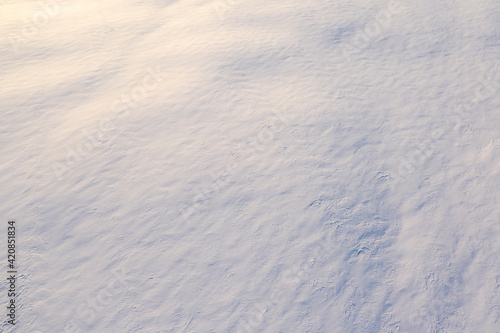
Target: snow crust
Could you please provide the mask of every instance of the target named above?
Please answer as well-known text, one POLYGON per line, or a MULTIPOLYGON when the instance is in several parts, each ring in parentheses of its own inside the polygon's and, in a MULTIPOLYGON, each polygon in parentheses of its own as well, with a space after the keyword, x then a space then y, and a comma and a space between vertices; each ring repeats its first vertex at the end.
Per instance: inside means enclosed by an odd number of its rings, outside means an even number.
MULTIPOLYGON (((2 244, 6 244, 7 220, 16 220, 18 231, 18 322, 14 327, 3 320, 3 332, 500 332, 500 254, 499 53, 500 3, 494 0, 374 1, 112 0, 87 2, 78 0, 6 1, 0 6, 0 208, 2 244)), ((7 304, 7 283, 0 285, 1 304, 7 304)))

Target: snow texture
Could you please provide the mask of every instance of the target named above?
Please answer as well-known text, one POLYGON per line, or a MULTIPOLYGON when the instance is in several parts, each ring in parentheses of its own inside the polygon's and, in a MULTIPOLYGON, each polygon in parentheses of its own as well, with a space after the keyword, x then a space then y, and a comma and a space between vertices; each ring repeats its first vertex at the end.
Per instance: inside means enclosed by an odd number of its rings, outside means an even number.
MULTIPOLYGON (((7 220, 16 220, 18 237, 17 325, 2 322, 1 332, 184 332, 463 332, 500 333, 500 112, 500 19, 500 2, 495 0, 390 1, 374 0, 319 1, 171 0, 53 0, 29 1, 3 0, 0 9, 0 217, 1 247, 6 249, 7 220)), ((7 304, 7 281, 0 286, 0 304, 7 304)))

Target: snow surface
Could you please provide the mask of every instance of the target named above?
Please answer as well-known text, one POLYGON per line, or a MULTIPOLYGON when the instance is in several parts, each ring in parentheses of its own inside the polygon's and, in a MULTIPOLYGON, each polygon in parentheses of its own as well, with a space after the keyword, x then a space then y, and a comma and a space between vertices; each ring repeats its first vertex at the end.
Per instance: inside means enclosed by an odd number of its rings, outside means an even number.
MULTIPOLYGON (((392 1, 372 0, 333 1, 155 0, 59 0, 26 1, 4 0, 0 9, 0 208, 2 243, 6 244, 7 220, 16 220, 18 231, 18 315, 15 327, 4 321, 0 330, 8 332, 500 332, 500 253, 499 54, 500 2, 493 0, 392 1)), ((0 285, 1 304, 7 304, 7 282, 0 285)))

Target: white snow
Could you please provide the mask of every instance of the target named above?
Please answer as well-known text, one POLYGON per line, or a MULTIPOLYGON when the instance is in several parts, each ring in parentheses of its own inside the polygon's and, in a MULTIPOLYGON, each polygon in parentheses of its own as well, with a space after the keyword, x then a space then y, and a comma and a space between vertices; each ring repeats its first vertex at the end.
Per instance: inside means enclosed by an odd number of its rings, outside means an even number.
MULTIPOLYGON (((392 1, 372 0, 331 1, 157 0, 105 0, 89 2, 79 0, 5 1, 0 5, 0 213, 4 267, 7 272, 7 221, 16 220, 18 238, 17 325, 3 321, 0 331, 21 332, 500 332, 500 208, 499 99, 500 3, 494 0, 392 1)), ((0 303, 7 305, 7 281, 0 286, 0 303)))

